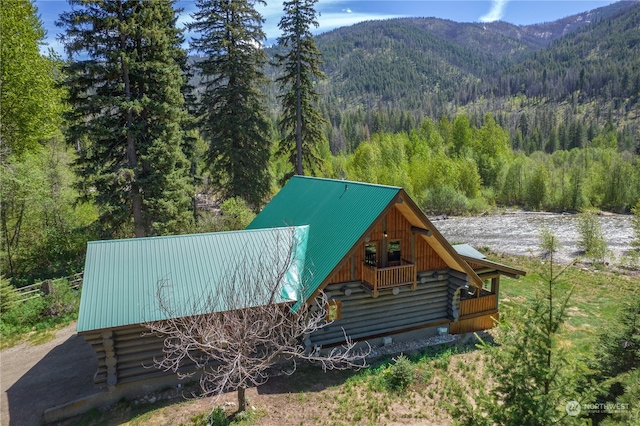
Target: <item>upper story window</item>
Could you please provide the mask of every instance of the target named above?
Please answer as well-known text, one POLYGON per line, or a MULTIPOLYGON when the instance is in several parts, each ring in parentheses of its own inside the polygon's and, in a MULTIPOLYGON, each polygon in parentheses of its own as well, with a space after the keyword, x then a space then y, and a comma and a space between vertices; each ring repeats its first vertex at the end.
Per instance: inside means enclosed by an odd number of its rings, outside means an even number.
POLYGON ((374 267, 378 267, 378 258, 377 254, 378 250, 378 246, 377 242, 365 243, 364 259, 364 263, 369 266, 374 267))
POLYGON ((387 258, 388 266, 396 266, 401 264, 401 258, 402 260, 401 251, 401 244, 400 240, 389 240, 387 250, 387 258))

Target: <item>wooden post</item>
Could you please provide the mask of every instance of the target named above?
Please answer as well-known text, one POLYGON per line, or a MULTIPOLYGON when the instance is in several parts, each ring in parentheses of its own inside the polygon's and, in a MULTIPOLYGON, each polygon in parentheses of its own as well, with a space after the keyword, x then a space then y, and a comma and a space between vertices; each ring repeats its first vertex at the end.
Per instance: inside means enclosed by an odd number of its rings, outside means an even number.
POLYGON ((351 265, 351 280, 354 281, 355 279, 355 254, 352 254, 350 261, 351 262, 350 267, 351 265))
POLYGON ((381 252, 381 264, 382 268, 385 268, 387 263, 388 248, 387 243, 387 221, 385 216, 382 220, 383 234, 381 252))
POLYGON ((114 390, 117 383, 117 359, 115 355, 115 350, 113 334, 112 330, 108 330, 101 333, 101 336, 103 340, 103 346, 105 350, 105 364, 107 368, 107 377, 106 381, 110 391, 114 390))
POLYGON ((54 292, 53 285, 53 281, 49 279, 43 282, 41 286, 41 290, 44 295, 49 295, 53 293, 54 292))

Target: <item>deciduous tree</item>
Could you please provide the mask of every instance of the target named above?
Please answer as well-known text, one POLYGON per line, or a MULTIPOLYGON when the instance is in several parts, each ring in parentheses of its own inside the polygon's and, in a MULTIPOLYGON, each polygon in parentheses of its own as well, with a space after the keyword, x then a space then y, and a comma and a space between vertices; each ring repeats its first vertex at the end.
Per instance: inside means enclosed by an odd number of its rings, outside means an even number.
POLYGON ((297 245, 294 239, 273 232, 273 243, 266 247, 251 247, 246 250, 247 255, 232 262, 220 280, 212 283, 205 292, 185 304, 190 306, 177 306, 172 302, 170 282, 159 282, 157 300, 163 315, 168 320, 147 322, 145 325, 150 331, 164 340, 164 358, 156 360, 156 367, 177 373, 181 377, 189 377, 197 372, 201 373, 200 383, 203 396, 217 395, 230 390, 238 390, 239 412, 246 408, 245 390, 249 387, 261 385, 267 381, 272 367, 281 363, 287 374, 294 374, 298 360, 317 361, 325 369, 359 368, 366 365, 365 358, 369 351, 359 352, 355 350, 355 343, 345 336, 346 343, 322 353, 311 347, 305 347, 304 339, 314 332, 330 324, 327 314, 328 297, 321 292, 316 298, 304 304, 295 312, 291 312, 291 297, 304 297, 305 291, 297 279, 291 280, 294 270, 298 278, 303 276, 297 254, 297 245), (187 362, 195 365, 195 371, 185 373, 182 369, 187 362), (209 312, 203 315, 185 315, 185 312, 209 312))
POLYGON ((54 59, 42 56, 39 50, 45 34, 35 6, 30 0, 3 0, 0 5, 0 85, 0 158, 5 159, 11 153, 18 155, 27 150, 33 150, 59 130, 62 112, 61 91, 55 87, 56 68, 54 59))

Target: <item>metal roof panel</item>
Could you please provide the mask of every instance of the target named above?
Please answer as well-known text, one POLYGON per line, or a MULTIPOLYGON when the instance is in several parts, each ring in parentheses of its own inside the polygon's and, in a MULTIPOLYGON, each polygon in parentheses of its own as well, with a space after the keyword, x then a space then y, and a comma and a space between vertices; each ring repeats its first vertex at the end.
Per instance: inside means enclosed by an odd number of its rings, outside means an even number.
POLYGON ((83 287, 77 328, 79 332, 137 324, 147 321, 166 319, 167 315, 160 308, 156 293, 160 284, 167 284, 166 290, 170 291, 172 304, 175 308, 174 317, 202 314, 212 310, 219 311, 255 305, 261 301, 242 300, 242 295, 238 295, 238 306, 213 306, 202 303, 203 298, 225 285, 234 273, 240 273, 248 267, 264 275, 279 274, 278 267, 287 268, 276 303, 299 299, 301 295, 300 270, 303 269, 308 227, 287 227, 281 228, 244 231, 225 232, 90 242, 87 249, 83 287))

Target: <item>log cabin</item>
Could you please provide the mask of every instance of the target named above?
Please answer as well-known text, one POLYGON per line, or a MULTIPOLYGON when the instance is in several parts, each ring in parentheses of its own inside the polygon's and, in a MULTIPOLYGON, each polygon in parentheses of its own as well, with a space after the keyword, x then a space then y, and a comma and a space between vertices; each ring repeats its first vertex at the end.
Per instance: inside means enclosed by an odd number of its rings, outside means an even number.
POLYGON ((524 271, 491 261, 469 245, 451 245, 402 188, 340 180, 294 176, 243 231, 89 242, 77 331, 92 345, 98 356, 98 369, 94 379, 96 385, 107 385, 112 390, 128 383, 141 383, 173 374, 153 368, 153 359, 162 357, 163 341, 145 332, 144 321, 165 319, 158 309, 155 294, 158 283, 164 280, 170 283, 174 302, 185 309, 174 315, 196 315, 209 313, 194 310, 192 301, 212 286, 223 285, 223 274, 239 260, 261 262, 260 250, 277 250, 283 245, 295 248, 296 258, 285 275, 291 278, 277 301, 290 303, 293 311, 323 291, 329 295, 328 318, 333 323, 305 339, 304 344, 313 349, 327 348, 343 343, 345 332, 351 339, 376 345, 393 340, 409 340, 440 334, 459 334, 492 328, 499 314, 498 296, 501 275, 516 278, 525 275, 524 271))

